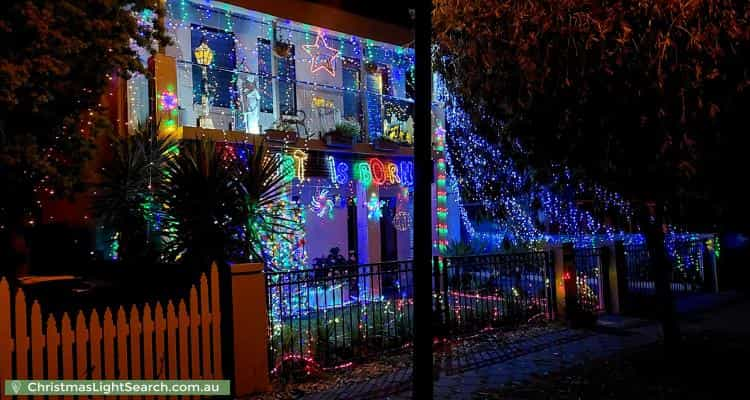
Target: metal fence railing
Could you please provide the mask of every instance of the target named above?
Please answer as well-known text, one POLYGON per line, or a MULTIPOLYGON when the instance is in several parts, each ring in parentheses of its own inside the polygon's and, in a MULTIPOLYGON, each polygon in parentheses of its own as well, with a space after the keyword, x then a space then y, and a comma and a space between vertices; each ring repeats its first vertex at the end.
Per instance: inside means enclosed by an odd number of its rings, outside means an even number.
POLYGON ((576 248, 574 252, 575 257, 577 297, 579 306, 583 311, 596 313, 603 310, 603 286, 601 281, 602 265, 602 247, 592 247, 590 248, 576 248))
POLYGON ((637 295, 649 294, 654 291, 654 277, 651 269, 649 253, 645 245, 628 245, 624 247, 625 255, 624 259, 626 264, 626 276, 628 292, 637 295))
POLYGON ((443 258, 439 269, 441 276, 436 287, 440 292, 436 294, 438 309, 442 312, 439 321, 448 333, 474 332, 486 328, 519 323, 539 315, 551 316, 552 296, 551 284, 552 268, 550 252, 546 251, 443 258))
MULTIPOLYGON (((704 271, 704 254, 706 250, 704 240, 676 241, 667 246, 667 255, 671 266, 670 285, 672 292, 677 293, 695 292, 702 290, 705 282, 704 271)), ((628 292, 632 295, 655 295, 655 272, 648 249, 645 245, 627 245, 625 248, 626 276, 628 287, 628 292)))
POLYGON ((290 357, 310 358, 324 367, 334 366, 346 361, 367 357, 389 349, 397 348, 410 341, 413 335, 412 286, 413 263, 409 260, 383 263, 329 267, 324 275, 311 270, 272 272, 266 274, 267 294, 269 321, 270 360, 275 369, 284 360, 290 357))
MULTIPOLYGON (((551 250, 529 252, 453 257, 434 257, 431 267, 416 268, 411 260, 369 264, 336 266, 318 269, 266 273, 267 303, 269 318, 269 360, 273 368, 280 368, 289 359, 315 363, 324 368, 374 356, 408 345, 413 338, 413 273, 431 273, 433 278, 433 334, 445 336, 472 334, 490 328, 513 325, 538 317, 551 318, 555 312, 557 287, 551 250)), ((606 247, 574 248, 578 308, 584 312, 596 314, 603 311, 609 285, 604 283, 605 266, 624 255, 627 307, 637 310, 640 305, 649 308, 653 303, 650 297, 655 294, 654 273, 647 248, 643 245, 626 245, 614 259, 606 247)), ((699 240, 672 243, 668 247, 673 269, 672 291, 676 292, 697 291, 702 286, 705 243, 699 240)))
MULTIPOLYGON (((269 315, 269 360, 273 368, 282 368, 286 359, 316 363, 325 368, 376 355, 404 346, 413 339, 413 280, 414 266, 411 260, 384 263, 329 267, 323 271, 315 270, 272 272, 266 274, 267 296, 269 315)), ((450 335, 472 333, 488 328, 519 323, 536 316, 550 317, 554 301, 551 284, 552 266, 550 252, 538 252, 462 257, 435 258, 433 265, 434 288, 435 332, 450 335)))
POLYGON ((668 250, 668 255, 672 264, 671 286, 672 292, 693 292, 702 290, 704 282, 704 272, 703 259, 705 248, 705 243, 701 240, 689 240, 676 242, 673 246, 667 246, 668 250))

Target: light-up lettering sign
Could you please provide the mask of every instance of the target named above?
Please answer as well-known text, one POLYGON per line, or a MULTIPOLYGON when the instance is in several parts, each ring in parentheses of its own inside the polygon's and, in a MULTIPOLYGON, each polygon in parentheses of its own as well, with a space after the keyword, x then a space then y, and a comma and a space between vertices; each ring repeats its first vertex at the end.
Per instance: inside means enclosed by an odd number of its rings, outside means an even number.
POLYGON ((307 153, 298 149, 290 154, 277 154, 281 158, 280 167, 282 176, 284 176, 286 182, 291 182, 295 177, 302 183, 305 179, 305 172, 306 168, 305 164, 308 158, 307 153))
POLYGON ((370 167, 371 172, 373 181, 376 185, 382 185, 385 181, 385 167, 383 164, 383 162, 376 158, 371 158, 368 163, 370 167))
POLYGON ((367 160, 363 160, 351 162, 351 166, 347 161, 337 160, 332 156, 328 156, 327 161, 330 178, 333 183, 341 185, 346 184, 350 181, 350 171, 352 179, 361 183, 367 187, 371 184, 380 185, 390 185, 399 184, 405 186, 412 186, 414 182, 413 173, 413 161, 407 161, 396 162, 388 161, 384 161, 378 158, 371 158, 367 160))
POLYGON ((398 171, 398 175, 400 178, 402 186, 412 186, 414 183, 413 172, 414 166, 412 161, 403 161, 399 163, 398 171))
MULTIPOLYGON (((336 163, 335 175, 335 180, 341 185, 348 183, 349 179, 349 167, 344 161, 336 163)), ((332 175, 331 179, 334 178, 332 175)))
POLYGON ((305 163, 308 158, 307 153, 301 150, 295 150, 292 155, 295 163, 295 174, 298 180, 304 181, 305 177, 305 163))

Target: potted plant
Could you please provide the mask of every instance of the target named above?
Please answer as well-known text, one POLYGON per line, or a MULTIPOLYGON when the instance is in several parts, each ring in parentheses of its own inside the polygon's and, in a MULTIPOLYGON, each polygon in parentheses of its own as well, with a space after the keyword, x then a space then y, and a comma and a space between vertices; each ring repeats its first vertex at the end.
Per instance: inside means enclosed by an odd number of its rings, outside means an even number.
POLYGON ((345 119, 335 125, 335 129, 325 134, 323 138, 326 144, 331 147, 351 148, 355 142, 360 133, 360 127, 357 122, 348 120, 345 119))
POLYGON ((282 59, 289 58, 291 55, 291 44, 287 42, 283 41, 276 41, 273 48, 273 52, 275 56, 282 59))
POLYGON ((389 138, 384 136, 380 136, 373 141, 372 145, 375 150, 379 151, 388 152, 392 152, 396 151, 400 147, 398 143, 389 138))
POLYGON ((275 142, 287 143, 291 143, 296 142, 298 136, 296 130, 294 130, 294 126, 288 122, 283 120, 278 120, 274 122, 271 128, 265 130, 265 136, 267 140, 275 142))

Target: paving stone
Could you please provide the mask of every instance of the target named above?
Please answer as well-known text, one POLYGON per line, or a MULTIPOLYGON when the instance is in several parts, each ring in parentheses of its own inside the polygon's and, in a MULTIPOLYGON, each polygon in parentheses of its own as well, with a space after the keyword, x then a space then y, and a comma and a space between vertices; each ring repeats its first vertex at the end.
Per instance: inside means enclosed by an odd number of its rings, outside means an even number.
MULTIPOLYGON (((641 323, 619 330, 613 329, 589 331, 560 328, 537 336, 521 337, 512 342, 488 343, 479 346, 481 350, 468 354, 457 354, 449 359, 441 361, 440 377, 435 383, 435 398, 441 400, 482 398, 474 397, 472 393, 496 391, 511 383, 525 381, 535 376, 549 374, 590 360, 610 357, 616 353, 657 341, 660 337, 659 328, 656 324, 641 323)), ((349 385, 321 394, 315 394, 304 397, 311 399, 411 399, 410 386, 411 370, 407 369, 372 380, 363 385, 349 385)))

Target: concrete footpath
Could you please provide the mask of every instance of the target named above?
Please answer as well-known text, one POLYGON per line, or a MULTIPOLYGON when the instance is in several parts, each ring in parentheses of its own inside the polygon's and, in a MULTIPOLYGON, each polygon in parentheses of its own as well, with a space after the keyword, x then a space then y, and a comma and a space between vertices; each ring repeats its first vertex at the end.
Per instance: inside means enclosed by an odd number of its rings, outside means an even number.
MULTIPOLYGON (((611 318, 603 317, 601 326, 588 330, 575 330, 560 326, 545 330, 540 334, 529 336, 518 335, 513 341, 483 343, 464 353, 455 353, 439 362, 439 377, 435 383, 435 399, 480 399, 484 393, 497 392, 509 384, 522 382, 534 377, 542 376, 594 360, 607 358, 616 354, 654 343, 660 339, 660 327, 653 322, 624 318, 611 318)), ((678 299, 677 308, 681 316, 683 329, 690 330, 739 328, 745 326, 750 330, 747 312, 750 307, 734 294, 721 294, 678 299), (744 321, 738 325, 737 319, 744 321)), ((411 370, 407 368, 364 382, 348 385, 324 392, 308 394, 304 399, 411 399, 411 370)))

